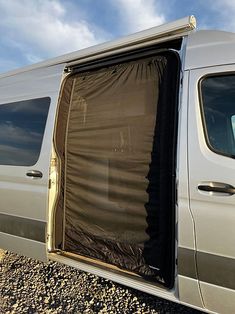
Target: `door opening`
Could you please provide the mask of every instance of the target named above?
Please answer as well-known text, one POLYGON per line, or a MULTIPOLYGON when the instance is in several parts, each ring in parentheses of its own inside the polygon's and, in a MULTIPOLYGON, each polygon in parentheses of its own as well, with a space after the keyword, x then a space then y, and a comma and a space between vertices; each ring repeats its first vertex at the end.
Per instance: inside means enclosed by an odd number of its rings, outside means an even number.
POLYGON ((107 65, 103 68, 81 71, 70 75, 64 85, 59 108, 56 136, 56 148, 61 161, 61 189, 57 210, 57 247, 64 251, 101 261, 132 272, 152 281, 157 281, 171 288, 174 282, 175 247, 175 163, 177 116, 177 99, 179 68, 179 58, 175 52, 167 51, 129 61, 107 65))

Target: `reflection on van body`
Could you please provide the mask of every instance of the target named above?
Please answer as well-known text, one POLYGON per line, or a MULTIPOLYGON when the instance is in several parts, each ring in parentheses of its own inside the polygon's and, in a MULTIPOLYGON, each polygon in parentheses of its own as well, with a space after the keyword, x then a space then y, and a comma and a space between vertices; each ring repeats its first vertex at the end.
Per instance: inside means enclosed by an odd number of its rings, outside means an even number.
POLYGON ((50 98, 48 97, 42 98, 22 101, 0 105, 0 164, 4 165, 25 166, 32 166, 37 162, 41 147, 45 127, 50 103, 50 98))

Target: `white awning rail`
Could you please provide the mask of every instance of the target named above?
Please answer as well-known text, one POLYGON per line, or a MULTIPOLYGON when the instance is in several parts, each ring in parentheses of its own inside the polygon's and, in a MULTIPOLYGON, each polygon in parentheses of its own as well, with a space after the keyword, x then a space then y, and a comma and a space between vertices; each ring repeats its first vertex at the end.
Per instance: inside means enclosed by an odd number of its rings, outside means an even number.
POLYGON ((111 55, 117 53, 125 52, 132 49, 146 47, 158 43, 171 40, 176 38, 183 37, 196 28, 196 18, 193 16, 189 16, 184 18, 168 23, 135 33, 119 39, 102 44, 97 45, 89 48, 84 49, 74 53, 67 55, 72 60, 66 65, 69 67, 85 62, 92 61, 100 57, 106 57, 111 55))
POLYGON ((126 36, 116 40, 100 44, 94 46, 70 53, 51 59, 44 61, 15 70, 0 75, 0 78, 10 76, 19 73, 45 67, 52 66, 60 64, 65 64, 65 67, 71 67, 78 64, 95 60, 102 57, 106 57, 118 53, 126 52, 131 50, 150 46, 154 44, 182 37, 186 35, 196 28, 196 20, 194 16, 189 16, 184 18, 168 23, 158 26, 126 36))

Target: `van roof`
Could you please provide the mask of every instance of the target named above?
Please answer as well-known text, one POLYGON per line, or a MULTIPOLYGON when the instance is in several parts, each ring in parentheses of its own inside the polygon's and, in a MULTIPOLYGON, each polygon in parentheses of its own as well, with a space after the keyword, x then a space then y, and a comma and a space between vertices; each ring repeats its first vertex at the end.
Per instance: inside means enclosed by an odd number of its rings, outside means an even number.
POLYGON ((227 32, 223 31, 205 30, 201 30, 196 32, 189 34, 187 42, 185 62, 185 69, 191 69, 222 65, 230 64, 235 63, 235 33, 227 32))

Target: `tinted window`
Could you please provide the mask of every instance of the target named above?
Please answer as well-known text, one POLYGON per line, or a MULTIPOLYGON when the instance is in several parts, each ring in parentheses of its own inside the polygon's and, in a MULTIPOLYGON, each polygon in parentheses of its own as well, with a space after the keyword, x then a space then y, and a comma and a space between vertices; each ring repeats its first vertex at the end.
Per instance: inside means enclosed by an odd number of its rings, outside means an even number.
POLYGON ((45 98, 35 99, 5 104, 0 105, 0 164, 5 165, 31 166, 35 164, 39 157, 44 131, 48 113, 50 102, 50 98, 45 98))
POLYGON ((234 122, 235 108, 235 75, 222 75, 220 76, 208 77, 203 80, 201 84, 203 117, 204 118, 207 141, 210 148, 214 151, 221 154, 233 157, 235 156, 235 140, 234 135, 235 126, 234 122))

